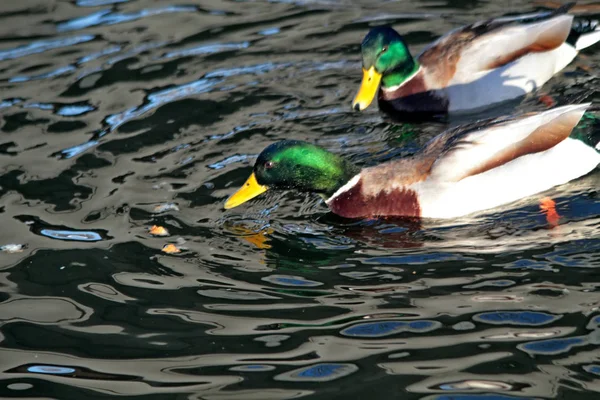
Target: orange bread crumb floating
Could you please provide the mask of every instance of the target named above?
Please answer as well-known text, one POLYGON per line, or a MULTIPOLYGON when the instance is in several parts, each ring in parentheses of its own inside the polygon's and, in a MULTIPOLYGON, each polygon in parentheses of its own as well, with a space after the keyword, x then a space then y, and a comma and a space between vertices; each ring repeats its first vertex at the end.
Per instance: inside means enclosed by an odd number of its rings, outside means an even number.
POLYGON ((168 254, 178 253, 182 251, 176 246, 172 244, 166 244, 162 249, 162 251, 168 254))
POLYGON ((167 236, 170 234, 169 233, 165 227, 154 225, 150 228, 149 232, 151 235, 158 236, 167 236))

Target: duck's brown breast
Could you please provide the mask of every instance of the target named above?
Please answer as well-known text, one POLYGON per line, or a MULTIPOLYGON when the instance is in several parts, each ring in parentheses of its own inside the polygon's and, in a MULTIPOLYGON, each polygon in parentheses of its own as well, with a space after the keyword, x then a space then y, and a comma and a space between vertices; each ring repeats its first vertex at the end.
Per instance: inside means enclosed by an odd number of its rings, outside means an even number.
POLYGON ((356 184, 347 190, 337 195, 328 201, 328 205, 332 212, 346 218, 361 218, 391 216, 414 217, 420 217, 421 211, 417 194, 414 190, 404 187, 386 190, 384 189, 376 193, 366 194, 363 188, 363 183, 360 179, 356 184))

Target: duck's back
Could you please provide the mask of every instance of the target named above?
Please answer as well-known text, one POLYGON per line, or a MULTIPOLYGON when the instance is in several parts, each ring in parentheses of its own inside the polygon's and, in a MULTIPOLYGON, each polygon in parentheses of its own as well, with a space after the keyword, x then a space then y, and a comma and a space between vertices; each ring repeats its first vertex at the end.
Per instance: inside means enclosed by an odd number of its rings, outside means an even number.
POLYGON ((411 187, 418 195, 422 217, 450 218, 492 208, 527 197, 573 180, 590 172, 600 163, 600 154, 596 149, 571 135, 589 104, 558 107, 545 112, 526 115, 513 120, 499 121, 486 128, 456 133, 451 132, 440 137, 440 143, 432 143, 427 151, 435 150, 439 154, 427 179, 416 184, 411 187))
POLYGON ((418 59, 423 69, 425 86, 437 92, 437 97, 446 100, 447 113, 482 108, 492 104, 516 98, 537 89, 572 61, 578 50, 566 41, 572 31, 573 16, 566 13, 572 5, 566 5, 555 11, 508 18, 499 18, 477 23, 454 30, 441 38, 425 49, 418 59))

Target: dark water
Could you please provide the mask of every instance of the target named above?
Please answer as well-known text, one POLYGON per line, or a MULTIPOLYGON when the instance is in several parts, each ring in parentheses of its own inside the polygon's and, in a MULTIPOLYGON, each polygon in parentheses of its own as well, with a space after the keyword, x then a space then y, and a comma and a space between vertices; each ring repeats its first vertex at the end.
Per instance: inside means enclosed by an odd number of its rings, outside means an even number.
MULTIPOLYGON (((596 399, 600 393, 600 211, 598 171, 548 193, 556 202, 561 224, 552 230, 535 197, 479 217, 447 222, 346 221, 329 214, 318 198, 292 193, 272 194, 225 213, 222 202, 246 179, 257 152, 276 139, 293 138, 312 141, 367 165, 410 152, 446 127, 441 124, 391 124, 372 108, 366 113, 350 113, 350 103, 360 80, 359 42, 374 21, 393 22, 416 50, 455 26, 501 14, 537 10, 536 6, 519 2, 464 0, 403 2, 283 0, 276 1, 24 0, 0 2, 0 191, 1 245, 22 244, 22 252, 0 252, 0 398, 95 399, 112 397, 150 399, 435 399, 439 400, 596 399), (170 236, 154 237, 147 232, 152 225, 165 226, 170 236), (168 255, 161 250, 171 242, 182 252, 168 255)), ((598 46, 588 50, 540 91, 564 102, 596 88, 600 51, 598 46)), ((517 105, 519 110, 541 108, 534 95, 517 105)))

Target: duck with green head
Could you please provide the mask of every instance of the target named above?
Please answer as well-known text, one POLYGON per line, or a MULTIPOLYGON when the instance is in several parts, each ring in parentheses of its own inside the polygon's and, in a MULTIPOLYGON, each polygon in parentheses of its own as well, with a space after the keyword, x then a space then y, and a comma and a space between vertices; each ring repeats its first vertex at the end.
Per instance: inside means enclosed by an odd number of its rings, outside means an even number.
POLYGON ((360 169, 347 160, 332 153, 322 148, 305 142, 293 140, 285 140, 272 144, 263 150, 256 161, 253 172, 238 192, 227 201, 225 208, 233 208, 261 194, 270 188, 285 189, 292 189, 304 192, 310 192, 319 194, 326 198, 331 196, 358 173, 360 169))
POLYGON ((380 108, 387 113, 412 113, 441 114, 470 111, 486 107, 496 103, 516 98, 537 89, 571 62, 580 50, 600 40, 600 32, 592 25, 579 24, 573 29, 573 16, 566 13, 575 3, 571 3, 549 12, 500 18, 479 22, 451 31, 427 47, 418 57, 414 58, 402 36, 390 27, 375 27, 367 34, 361 45, 363 72, 363 79, 359 90, 353 101, 353 109, 359 111, 366 109, 377 95, 380 108))
POLYGON ((250 176, 241 188, 226 201, 225 209, 233 208, 269 190, 293 190, 320 194, 331 211, 345 218, 364 218, 393 216, 408 217, 452 218, 503 205, 540 192, 588 173, 600 163, 600 155, 594 147, 570 136, 589 104, 560 107, 543 112, 484 121, 446 131, 432 140, 413 156, 362 169, 343 157, 315 145, 300 141, 286 140, 269 145, 259 155, 250 176))

